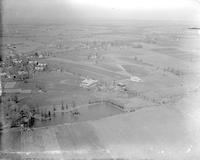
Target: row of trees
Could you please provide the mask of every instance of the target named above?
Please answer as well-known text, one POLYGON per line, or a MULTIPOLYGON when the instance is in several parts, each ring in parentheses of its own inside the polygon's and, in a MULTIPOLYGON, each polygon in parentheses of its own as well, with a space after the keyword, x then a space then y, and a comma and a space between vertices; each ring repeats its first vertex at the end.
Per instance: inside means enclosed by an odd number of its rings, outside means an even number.
POLYGON ((117 46, 118 47, 124 46, 136 48, 142 48, 143 46, 143 45, 136 43, 138 44, 131 42, 133 41, 131 41, 116 40, 112 41, 91 41, 83 42, 79 45, 85 47, 86 47, 90 48, 88 47, 102 48, 106 48, 110 46, 113 47, 117 46))
POLYGON ((180 76, 185 74, 181 71, 173 68, 167 67, 168 68, 163 68, 164 73, 165 72, 168 72, 173 74, 177 76, 180 76))
POLYGON ((158 98, 154 98, 143 95, 142 93, 134 90, 135 91, 128 91, 128 95, 140 98, 144 100, 144 101, 148 101, 153 103, 160 104, 160 100, 158 98))
MULTIPOLYGON (((171 67, 166 67, 162 69, 164 72, 168 72, 173 74, 177 76, 180 76, 185 74, 181 71, 177 69, 175 69, 171 67)), ((134 60, 138 62, 143 63, 143 60, 139 58, 136 56, 134 56, 134 60)), ((156 68, 159 69, 159 67, 156 68)), ((146 63, 145 62, 145 64, 146 64, 146 63)))

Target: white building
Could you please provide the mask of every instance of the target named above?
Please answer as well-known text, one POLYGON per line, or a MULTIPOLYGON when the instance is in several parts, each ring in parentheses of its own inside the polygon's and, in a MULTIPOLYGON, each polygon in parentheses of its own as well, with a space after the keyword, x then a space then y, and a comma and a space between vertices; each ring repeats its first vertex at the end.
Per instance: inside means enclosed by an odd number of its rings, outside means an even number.
POLYGON ((42 59, 43 57, 44 59, 44 56, 40 54, 38 57, 42 59))
POLYGON ((85 79, 81 82, 80 87, 86 88, 90 88, 93 87, 97 84, 98 80, 89 79, 85 79))
POLYGON ((35 70, 40 71, 44 71, 46 69, 47 65, 48 64, 42 63, 38 63, 36 67, 35 66, 35 70))
POLYGON ((41 67, 46 67, 48 65, 44 63, 38 63, 38 66, 41 67))
POLYGON ((35 70, 40 71, 44 71, 44 67, 42 66, 37 66, 36 65, 35 70))
POLYGON ((39 62, 35 61, 29 61, 29 64, 37 64, 39 62))
POLYGON ((134 82, 143 82, 140 78, 136 76, 132 76, 131 78, 130 76, 130 80, 134 82))

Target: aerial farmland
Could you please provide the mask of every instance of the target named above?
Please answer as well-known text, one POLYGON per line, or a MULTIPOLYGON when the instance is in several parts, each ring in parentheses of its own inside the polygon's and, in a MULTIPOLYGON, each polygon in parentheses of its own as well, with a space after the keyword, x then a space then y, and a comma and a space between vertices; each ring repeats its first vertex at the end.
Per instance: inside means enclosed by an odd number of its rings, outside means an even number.
POLYGON ((74 159, 92 159, 96 158, 103 159, 109 158, 146 159, 198 159, 200 151, 199 138, 200 129, 199 120, 200 72, 200 33, 198 29, 192 29, 190 24, 167 21, 147 21, 143 20, 123 21, 117 20, 115 21, 87 21, 76 23, 51 24, 47 23, 24 24, 3 24, 2 46, 3 60, 1 64, 1 105, 0 158, 17 159, 74 159))

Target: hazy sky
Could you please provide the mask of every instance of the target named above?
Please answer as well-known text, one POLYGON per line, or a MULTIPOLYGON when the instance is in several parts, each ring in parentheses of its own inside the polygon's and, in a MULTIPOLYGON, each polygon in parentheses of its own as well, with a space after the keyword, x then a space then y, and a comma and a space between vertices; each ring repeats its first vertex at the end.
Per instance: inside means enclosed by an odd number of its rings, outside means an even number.
POLYGON ((41 21, 45 20, 50 21, 80 20, 91 19, 128 19, 157 20, 155 19, 164 20, 196 20, 196 21, 200 19, 200 0, 3 0, 3 17, 4 21, 10 22, 25 21, 41 21))

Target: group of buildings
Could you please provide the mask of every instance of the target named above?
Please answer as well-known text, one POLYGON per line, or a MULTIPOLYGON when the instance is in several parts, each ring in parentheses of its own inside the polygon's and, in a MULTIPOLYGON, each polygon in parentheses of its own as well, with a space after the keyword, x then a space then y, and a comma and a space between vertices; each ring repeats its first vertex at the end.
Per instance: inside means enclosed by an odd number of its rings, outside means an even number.
POLYGON ((81 80, 80 87, 87 88, 91 88, 97 85, 98 81, 99 80, 95 80, 90 78, 85 78, 82 82, 81 80))
POLYGON ((112 81, 111 83, 107 83, 101 82, 100 81, 89 78, 85 78, 81 81, 80 86, 80 87, 89 89, 95 87, 99 90, 102 91, 110 90, 111 91, 118 91, 122 92, 127 91, 127 87, 126 84, 120 81, 112 81))
POLYGON ((1 74, 2 78, 13 80, 22 80, 29 79, 32 73, 38 72, 41 71, 45 71, 47 68, 47 64, 42 62, 38 62, 41 56, 34 57, 36 56, 28 55, 30 56, 12 56, 6 57, 2 64, 2 70, 1 74))

